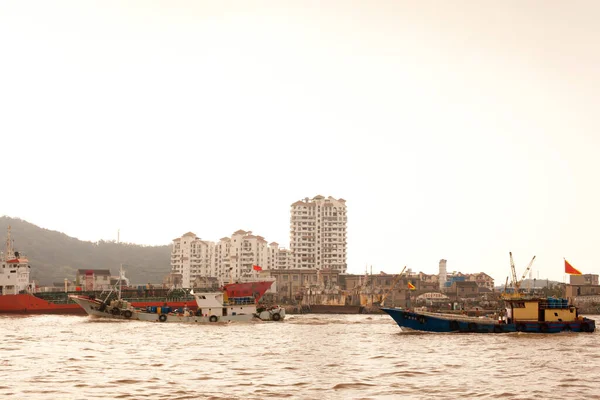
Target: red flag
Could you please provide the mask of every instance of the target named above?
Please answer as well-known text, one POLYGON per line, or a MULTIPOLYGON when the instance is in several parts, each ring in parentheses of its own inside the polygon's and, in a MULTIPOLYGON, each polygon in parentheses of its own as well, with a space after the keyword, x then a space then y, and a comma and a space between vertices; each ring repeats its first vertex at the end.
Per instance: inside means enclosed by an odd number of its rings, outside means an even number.
POLYGON ((262 267, 261 267, 257 265, 253 265, 253 270, 258 271, 262 271, 262 267))
POLYGON ((408 282, 408 287, 410 290, 414 290, 417 288, 410 282, 408 282))
POLYGON ((573 275, 582 275, 582 273, 571 265, 565 258, 565 273, 573 275))

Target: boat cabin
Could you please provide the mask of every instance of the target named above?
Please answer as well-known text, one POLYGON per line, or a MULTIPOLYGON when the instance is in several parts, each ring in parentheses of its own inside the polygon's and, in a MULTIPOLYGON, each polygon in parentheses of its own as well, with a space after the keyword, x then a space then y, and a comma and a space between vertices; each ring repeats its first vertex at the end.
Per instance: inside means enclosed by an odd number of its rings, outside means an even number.
POLYGON ((523 322, 527 321, 532 322, 556 322, 573 321, 577 319, 577 310, 573 305, 569 305, 567 299, 545 298, 515 298, 511 299, 505 299, 506 305, 506 323, 512 323, 523 322))

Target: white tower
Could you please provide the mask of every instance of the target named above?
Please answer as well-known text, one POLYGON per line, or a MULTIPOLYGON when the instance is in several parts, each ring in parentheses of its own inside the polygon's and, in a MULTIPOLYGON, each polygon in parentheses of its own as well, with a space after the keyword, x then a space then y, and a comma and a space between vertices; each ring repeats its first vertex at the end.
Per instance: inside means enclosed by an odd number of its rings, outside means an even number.
POLYGON ((445 286, 446 280, 447 282, 447 271, 446 266, 447 260, 443 259, 442 258, 439 262, 439 286, 440 290, 443 290, 445 286))

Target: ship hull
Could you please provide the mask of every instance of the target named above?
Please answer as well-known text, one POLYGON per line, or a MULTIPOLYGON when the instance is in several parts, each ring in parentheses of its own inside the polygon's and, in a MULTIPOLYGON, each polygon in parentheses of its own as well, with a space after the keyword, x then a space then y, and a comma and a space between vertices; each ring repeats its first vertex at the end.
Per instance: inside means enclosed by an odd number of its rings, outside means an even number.
POLYGON ((444 315, 436 316, 432 313, 426 314, 399 309, 391 308, 382 308, 381 310, 391 316, 399 327, 420 331, 444 333, 445 332, 484 333, 506 333, 515 332, 538 333, 557 333, 566 331, 581 332, 594 332, 595 328, 595 321, 585 318, 581 320, 572 321, 548 322, 521 322, 514 324, 509 324, 494 322, 488 319, 464 318, 452 315, 444 315))
POLYGON ((185 315, 182 313, 154 313, 141 310, 130 310, 132 309, 120 310, 117 314, 106 307, 102 307, 102 302, 98 300, 93 300, 78 296, 72 296, 73 300, 89 315, 93 317, 126 320, 134 320, 150 322, 189 323, 203 324, 209 323, 247 322, 261 320, 256 315, 256 307, 252 305, 245 307, 242 312, 235 312, 230 315, 193 315, 185 315))
MULTIPOLYGON (((73 302, 64 304, 59 304, 53 303, 30 294, 18 294, 14 295, 8 295, 0 296, 0 314, 49 314, 72 315, 86 315, 86 312, 78 304, 73 302)), ((131 303, 134 307, 143 308, 150 306, 164 306, 165 300, 158 300, 151 301, 132 301, 131 303)), ((195 303, 192 299, 187 301, 166 301, 167 305, 173 308, 179 308, 187 306, 190 308, 195 308, 195 303)))
POLYGON ((307 313, 324 314, 360 314, 363 310, 363 306, 343 305, 309 305, 307 313))
MULTIPOLYGON (((76 303, 69 299, 69 293, 62 293, 56 295, 60 295, 60 300, 56 302, 52 302, 32 294, 22 294, 0 295, 0 314, 50 314, 73 315, 86 315, 86 312, 76 303)), ((152 297, 142 299, 137 296, 134 291, 131 299, 124 297, 124 299, 129 301, 133 307, 140 308, 145 308, 149 306, 160 306, 167 305, 172 308, 181 308, 187 306, 191 309, 196 309, 196 304, 193 297, 185 298, 171 299, 167 298, 167 292, 165 292, 165 297, 161 297, 157 294, 153 294, 152 297)), ((271 286, 273 281, 257 281, 253 282, 234 283, 225 285, 223 289, 227 293, 229 297, 251 297, 259 300, 271 286)))

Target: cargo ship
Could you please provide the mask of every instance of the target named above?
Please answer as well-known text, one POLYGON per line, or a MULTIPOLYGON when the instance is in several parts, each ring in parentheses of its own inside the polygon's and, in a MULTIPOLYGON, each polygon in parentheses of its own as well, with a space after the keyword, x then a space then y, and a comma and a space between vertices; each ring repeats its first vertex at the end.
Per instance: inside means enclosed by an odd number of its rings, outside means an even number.
MULTIPOLYGON (((30 267, 28 259, 14 249, 9 225, 5 250, 0 256, 0 314, 63 314, 86 315, 85 311, 68 296, 72 294, 96 297, 100 297, 103 292, 98 290, 88 291, 37 292, 35 286, 30 280, 30 267)), ((173 308, 188 307, 195 310, 196 304, 195 297, 186 290, 182 289, 177 290, 158 288, 124 288, 121 292, 121 298, 129 302, 135 307, 142 308, 166 305, 173 308)), ((232 282, 221 287, 230 297, 252 297, 259 300, 271 286, 273 281, 232 282)))

